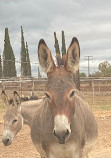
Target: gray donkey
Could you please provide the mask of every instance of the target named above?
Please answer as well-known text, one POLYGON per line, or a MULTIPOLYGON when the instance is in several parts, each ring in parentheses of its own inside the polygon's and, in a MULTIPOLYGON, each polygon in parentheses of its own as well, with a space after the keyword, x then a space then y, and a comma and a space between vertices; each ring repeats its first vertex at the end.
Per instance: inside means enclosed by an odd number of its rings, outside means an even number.
POLYGON ((73 75, 77 72, 79 67, 80 53, 80 49, 78 40, 74 37, 68 49, 66 56, 64 56, 64 62, 61 61, 61 57, 58 58, 59 62, 57 63, 64 63, 57 66, 55 65, 50 51, 43 39, 40 40, 38 47, 38 56, 40 64, 42 68, 48 77, 48 82, 46 88, 46 98, 37 109, 34 116, 32 123, 31 130, 31 134, 32 140, 37 149, 42 157, 51 158, 81 158, 85 156, 88 157, 88 153, 90 152, 96 141, 98 133, 98 129, 97 124, 86 100, 80 91, 78 91, 73 81, 73 75))
POLYGON ((4 91, 2 91, 1 96, 6 108, 6 112, 4 116, 4 128, 2 140, 5 146, 7 146, 11 144, 14 138, 17 134, 22 128, 23 124, 25 124, 29 126, 31 129, 31 126, 34 115, 35 112, 40 103, 43 99, 34 100, 32 101, 28 101, 21 103, 21 101, 20 97, 16 91, 14 91, 13 98, 14 99, 8 99, 8 98, 4 91))

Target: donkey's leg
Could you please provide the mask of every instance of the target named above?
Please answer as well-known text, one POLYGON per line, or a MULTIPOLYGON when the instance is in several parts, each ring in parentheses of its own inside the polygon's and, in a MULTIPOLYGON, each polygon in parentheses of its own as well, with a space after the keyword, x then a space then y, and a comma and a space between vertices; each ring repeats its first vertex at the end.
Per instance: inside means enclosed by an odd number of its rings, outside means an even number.
POLYGON ((90 154, 87 154, 86 158, 91 158, 90 154))
POLYGON ((82 152, 83 151, 79 150, 77 151, 73 154, 71 158, 82 158, 82 152))
POLYGON ((42 144, 36 144, 35 147, 36 145, 36 149, 39 153, 41 157, 42 158, 46 158, 46 154, 41 145, 42 144))
POLYGON ((46 154, 46 158, 55 158, 55 156, 49 152, 49 153, 46 154))
POLYGON ((90 154, 85 155, 87 156, 83 156, 83 158, 91 158, 90 154))

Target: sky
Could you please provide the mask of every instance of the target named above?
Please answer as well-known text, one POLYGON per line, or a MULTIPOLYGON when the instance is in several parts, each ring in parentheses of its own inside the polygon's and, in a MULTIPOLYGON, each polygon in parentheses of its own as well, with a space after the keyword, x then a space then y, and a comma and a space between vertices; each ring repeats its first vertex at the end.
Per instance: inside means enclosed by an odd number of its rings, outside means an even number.
MULTIPOLYGON (((98 64, 106 60, 111 63, 111 0, 0 0, 0 51, 2 55, 4 47, 4 31, 7 26, 9 30, 10 41, 16 58, 16 61, 20 61, 21 37, 20 27, 22 26, 24 31, 24 38, 28 43, 30 56, 31 64, 33 71, 33 76, 36 76, 37 72, 38 63, 37 54, 37 48, 39 40, 43 38, 46 42, 54 57, 55 57, 54 40, 54 31, 56 32, 60 47, 61 49, 61 32, 63 29, 65 33, 66 47, 68 48, 71 41, 74 36, 78 38, 80 46, 81 54, 80 67, 80 71, 87 73, 87 68, 88 62, 85 58, 85 56, 93 56, 93 60, 90 60, 90 73, 97 71, 98 64)), ((18 74, 20 70, 20 63, 16 63, 18 74)))

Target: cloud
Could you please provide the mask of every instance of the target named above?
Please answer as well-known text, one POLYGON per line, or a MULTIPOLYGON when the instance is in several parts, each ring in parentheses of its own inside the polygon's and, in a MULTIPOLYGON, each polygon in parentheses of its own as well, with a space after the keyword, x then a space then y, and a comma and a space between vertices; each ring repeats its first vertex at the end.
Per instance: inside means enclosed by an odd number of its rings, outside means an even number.
MULTIPOLYGON (((107 59, 111 61, 111 58, 106 58, 110 56, 111 50, 111 23, 110 19, 111 15, 111 11, 110 7, 111 5, 111 1, 107 0, 107 2, 103 0, 84 0, 86 1, 80 0, 65 0, 67 1, 61 0, 46 0, 48 1, 41 0, 35 1, 37 0, 0 0, 0 46, 1 52, 3 52, 4 40, 4 31, 5 27, 9 27, 9 33, 12 46, 17 60, 20 60, 20 48, 21 46, 20 27, 22 24, 24 31, 24 35, 25 39, 28 43, 29 47, 30 56, 32 64, 37 61, 37 46, 40 39, 44 38, 47 44, 53 53, 55 52, 54 47, 54 38, 53 34, 55 30, 60 44, 61 49, 61 31, 63 30, 65 31, 66 43, 67 49, 69 45, 73 36, 77 37, 79 41, 81 50, 81 59, 84 64, 84 56, 91 55, 98 60, 98 62, 93 60, 93 64, 95 61, 95 66, 99 62, 103 59, 107 59)), ((86 61, 85 63, 86 67, 87 67, 86 61)))

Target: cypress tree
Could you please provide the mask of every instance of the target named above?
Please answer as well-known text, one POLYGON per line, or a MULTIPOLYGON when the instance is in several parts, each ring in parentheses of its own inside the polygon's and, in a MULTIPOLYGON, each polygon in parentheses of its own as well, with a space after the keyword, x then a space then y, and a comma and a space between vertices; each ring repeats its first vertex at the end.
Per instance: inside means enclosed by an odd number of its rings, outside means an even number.
POLYGON ((39 66, 38 68, 38 78, 42 78, 42 75, 40 73, 39 66))
POLYGON ((10 73, 9 66, 10 66, 9 59, 9 39, 8 28, 5 28, 5 34, 4 45, 3 58, 3 73, 4 77, 9 77, 10 76, 9 71, 10 73))
POLYGON ((0 78, 2 78, 2 65, 1 54, 0 57, 0 78))
POLYGON ((62 55, 63 57, 66 53, 66 50, 65 39, 64 31, 62 31, 62 55))
POLYGON ((29 55, 28 45, 26 41, 26 56, 27 68, 27 76, 31 76, 31 68, 29 55))
POLYGON ((56 36, 56 32, 54 32, 55 44, 55 46, 54 44, 56 55, 57 53, 60 54, 59 44, 56 36))
POLYGON ((16 70, 15 61, 15 57, 11 46, 10 45, 11 53, 11 77, 17 76, 16 75, 16 70))
POLYGON ((22 25, 21 28, 21 76, 27 76, 27 67, 26 56, 26 52, 24 39, 24 35, 22 25))
POLYGON ((11 46, 10 41, 8 30, 8 28, 5 28, 5 37, 4 44, 3 59, 3 73, 4 77, 15 77, 16 75, 16 74, 15 59, 13 51, 11 46))

